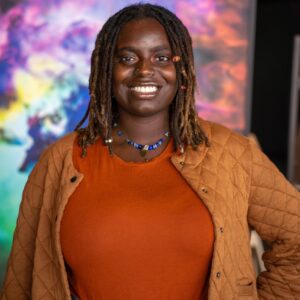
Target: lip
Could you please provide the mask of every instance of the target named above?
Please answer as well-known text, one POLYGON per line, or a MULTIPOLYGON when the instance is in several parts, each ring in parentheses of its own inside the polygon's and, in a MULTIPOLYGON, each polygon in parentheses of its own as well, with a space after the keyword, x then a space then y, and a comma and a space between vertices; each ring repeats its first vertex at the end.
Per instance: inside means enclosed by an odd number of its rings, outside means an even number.
POLYGON ((135 81, 137 82, 132 82, 127 86, 130 88, 138 86, 154 86, 159 88, 162 86, 156 82, 144 81, 135 81))

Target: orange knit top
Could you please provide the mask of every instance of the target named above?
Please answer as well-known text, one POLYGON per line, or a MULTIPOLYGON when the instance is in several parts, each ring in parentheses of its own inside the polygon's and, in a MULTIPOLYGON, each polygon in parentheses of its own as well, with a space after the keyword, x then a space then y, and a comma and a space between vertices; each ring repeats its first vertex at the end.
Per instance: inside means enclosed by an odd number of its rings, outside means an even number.
POLYGON ((74 143, 73 158, 75 166, 85 177, 70 198, 63 215, 60 234, 62 250, 67 267, 70 286, 72 291, 81 300, 93 299, 102 300, 155 300, 159 299, 186 300, 206 299, 214 236, 211 216, 203 203, 178 172, 169 160, 173 150, 172 140, 161 155, 146 163, 125 162, 115 155, 110 156, 107 149, 99 139, 96 144, 89 146, 87 158, 80 158, 81 149, 74 143))

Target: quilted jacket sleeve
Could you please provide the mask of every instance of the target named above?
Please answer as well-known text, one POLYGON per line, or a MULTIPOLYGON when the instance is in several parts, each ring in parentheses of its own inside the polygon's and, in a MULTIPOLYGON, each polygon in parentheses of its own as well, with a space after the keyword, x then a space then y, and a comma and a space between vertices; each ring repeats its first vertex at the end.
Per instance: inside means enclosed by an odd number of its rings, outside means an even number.
POLYGON ((9 300, 16 299, 20 300, 27 299, 31 299, 31 292, 34 254, 35 248, 35 243, 40 213, 43 199, 45 195, 45 191, 53 182, 50 173, 55 174, 54 169, 51 173, 49 170, 54 168, 49 163, 51 156, 51 152, 49 148, 43 154, 30 175, 24 189, 15 231, 14 235, 12 248, 9 259, 7 271, 0 299, 3 300, 9 300))
POLYGON ((256 146, 251 144, 252 164, 251 181, 248 220, 250 225, 254 227, 263 240, 269 244, 270 249, 264 253, 263 258, 267 271, 261 273, 257 280, 259 298, 268 300, 279 299, 300 299, 300 194, 285 178, 278 170, 275 166, 256 146))

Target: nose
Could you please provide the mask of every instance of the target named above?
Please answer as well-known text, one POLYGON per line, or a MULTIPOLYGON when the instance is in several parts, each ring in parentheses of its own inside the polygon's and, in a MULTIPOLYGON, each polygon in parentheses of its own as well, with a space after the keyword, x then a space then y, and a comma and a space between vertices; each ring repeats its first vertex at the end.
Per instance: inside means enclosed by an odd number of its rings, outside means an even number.
POLYGON ((142 59, 144 60, 140 60, 140 61, 137 65, 136 69, 135 70, 135 74, 141 76, 153 76, 154 72, 153 64, 152 63, 150 59, 142 59))

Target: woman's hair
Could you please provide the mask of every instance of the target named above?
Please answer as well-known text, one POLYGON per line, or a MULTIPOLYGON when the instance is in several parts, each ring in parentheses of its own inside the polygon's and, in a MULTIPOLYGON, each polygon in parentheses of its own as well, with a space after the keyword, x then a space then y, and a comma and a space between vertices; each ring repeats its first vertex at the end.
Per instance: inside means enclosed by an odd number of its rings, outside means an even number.
POLYGON ((97 36, 91 59, 91 72, 89 80, 89 85, 90 101, 86 113, 75 129, 79 134, 79 138, 78 142, 82 150, 82 156, 86 156, 87 146, 94 143, 99 136, 105 141, 111 139, 112 125, 116 121, 117 109, 116 104, 112 97, 112 79, 113 57, 119 33, 122 27, 125 24, 134 19, 155 18, 164 28, 168 37, 172 53, 181 59, 175 63, 178 90, 174 99, 170 106, 170 130, 174 139, 176 150, 181 149, 183 145, 190 145, 195 148, 202 143, 208 143, 207 138, 198 123, 197 114, 195 108, 195 99, 194 95, 196 84, 192 43, 191 38, 186 28, 180 20, 172 13, 168 10, 160 6, 146 3, 148 4, 136 4, 128 6, 124 8, 109 18, 100 31, 97 36), (88 118, 88 125, 84 128, 80 128, 87 118, 88 118))

